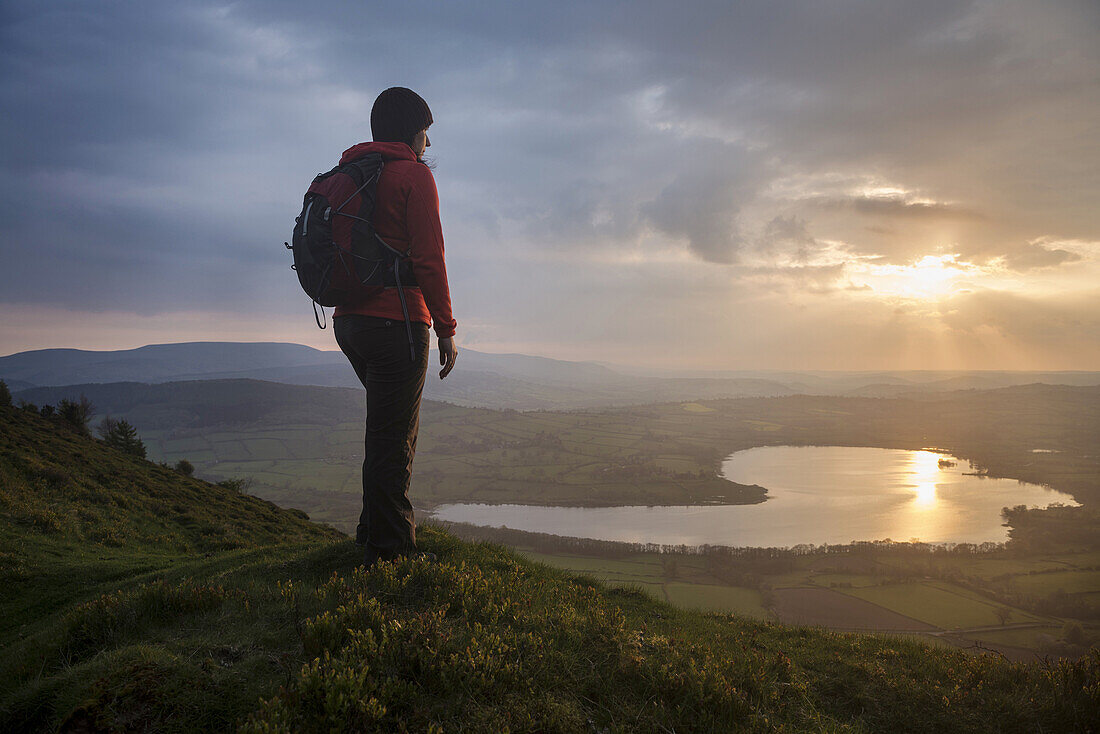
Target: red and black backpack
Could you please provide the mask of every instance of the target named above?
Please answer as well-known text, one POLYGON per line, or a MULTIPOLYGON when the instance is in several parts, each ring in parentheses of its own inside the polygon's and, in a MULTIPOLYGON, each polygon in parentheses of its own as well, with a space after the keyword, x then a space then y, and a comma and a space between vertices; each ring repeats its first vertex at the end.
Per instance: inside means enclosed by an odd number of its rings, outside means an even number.
POLYGON ((411 343, 412 337, 403 287, 416 286, 408 253, 394 249, 377 234, 371 220, 375 205, 377 184, 383 169, 382 155, 370 153, 360 158, 340 165, 325 173, 318 174, 305 194, 301 213, 296 219, 291 243, 284 243, 293 253, 294 265, 301 287, 313 301, 315 317, 320 328, 326 328, 317 314, 317 307, 347 305, 366 287, 397 287, 411 343))

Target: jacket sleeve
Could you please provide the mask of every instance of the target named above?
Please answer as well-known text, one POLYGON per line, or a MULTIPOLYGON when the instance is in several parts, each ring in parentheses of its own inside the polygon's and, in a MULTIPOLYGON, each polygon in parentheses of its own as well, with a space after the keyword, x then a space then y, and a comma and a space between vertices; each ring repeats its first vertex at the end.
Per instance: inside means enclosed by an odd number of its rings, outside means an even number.
POLYGON ((457 324, 453 317, 444 254, 444 244, 440 219, 438 195, 434 179, 428 167, 418 165, 409 180, 410 189, 407 201, 406 219, 410 240, 410 255, 413 271, 432 319, 437 336, 443 338, 454 336, 457 324))

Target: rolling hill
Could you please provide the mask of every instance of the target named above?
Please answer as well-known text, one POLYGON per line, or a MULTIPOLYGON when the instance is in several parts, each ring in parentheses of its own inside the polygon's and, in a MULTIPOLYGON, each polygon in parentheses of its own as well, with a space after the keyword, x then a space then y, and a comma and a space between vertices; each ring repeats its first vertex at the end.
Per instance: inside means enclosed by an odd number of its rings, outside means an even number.
POLYGON ((992 721, 1000 731, 1091 731, 1100 723, 1100 656, 1048 666, 1019 664, 930 647, 900 638, 846 635, 677 610, 630 590, 610 590, 592 579, 549 569, 494 546, 466 544, 439 530, 424 528, 422 544, 440 560, 400 561, 362 570, 353 544, 295 514, 110 449, 56 421, 0 405, 0 552, 4 593, 0 600, 0 729, 13 731, 300 732, 359 731, 805 731, 987 731, 992 721))
MULTIPOLYGON (((162 383, 170 381, 252 379, 303 385, 338 387, 360 387, 357 379, 339 350, 323 351, 296 344, 270 343, 199 343, 149 345, 137 349, 101 352, 70 349, 39 350, 0 357, 0 375, 13 389, 93 383, 128 382, 162 383)), ((632 377, 594 363, 572 362, 519 354, 487 354, 463 348, 460 368, 447 381, 428 380, 426 396, 458 404, 527 410, 639 403, 664 399, 790 394, 793 390, 780 383, 764 379, 672 379, 632 377)))
MULTIPOLYGON (((489 354, 462 347, 457 369, 443 382, 429 375, 425 394, 428 398, 467 406, 522 410, 565 410, 691 400, 781 396, 798 394, 906 397, 964 389, 991 389, 1031 383, 1100 386, 1100 372, 882 372, 846 373, 753 371, 709 372, 661 372, 517 354, 489 354)), ((137 349, 100 352, 69 349, 38 350, 0 357, 0 379, 6 380, 13 391, 31 387, 120 382, 160 383, 173 381, 251 379, 302 385, 359 388, 357 380, 340 351, 322 351, 294 343, 196 343, 148 345, 137 349)))

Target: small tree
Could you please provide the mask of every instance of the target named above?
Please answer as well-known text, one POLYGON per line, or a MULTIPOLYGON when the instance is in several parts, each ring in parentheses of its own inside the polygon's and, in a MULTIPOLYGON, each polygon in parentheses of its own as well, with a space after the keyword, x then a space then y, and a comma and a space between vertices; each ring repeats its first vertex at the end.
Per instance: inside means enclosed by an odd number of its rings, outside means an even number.
POLYGON ((141 458, 146 458, 146 448, 137 433, 136 429, 125 420, 119 420, 113 419, 108 416, 101 421, 97 429, 106 444, 134 456, 141 458))
POLYGON ((48 404, 44 404, 39 410, 39 414, 44 418, 48 419, 54 416, 55 412, 55 406, 48 404))
POLYGON ((103 418, 96 427, 96 431, 102 439, 106 442, 109 435, 116 431, 119 421, 112 418, 108 415, 103 418))
POLYGON ((175 465, 175 470, 187 476, 191 476, 194 471, 194 467, 190 462, 185 459, 180 459, 175 465))
POLYGON ((241 494, 247 494, 253 483, 253 479, 249 477, 247 478, 231 478, 219 481, 215 484, 219 486, 241 494))
POLYGON ((63 399, 58 403, 57 410, 60 417, 79 431, 88 434, 88 423, 94 411, 94 406, 83 393, 77 401, 63 399))
POLYGON ((995 608, 994 612, 1003 627, 1011 617, 1013 612, 1010 608, 1003 606, 995 608))
POLYGON ((9 407, 12 405, 12 396, 9 388, 6 382, 0 379, 0 406, 9 407))

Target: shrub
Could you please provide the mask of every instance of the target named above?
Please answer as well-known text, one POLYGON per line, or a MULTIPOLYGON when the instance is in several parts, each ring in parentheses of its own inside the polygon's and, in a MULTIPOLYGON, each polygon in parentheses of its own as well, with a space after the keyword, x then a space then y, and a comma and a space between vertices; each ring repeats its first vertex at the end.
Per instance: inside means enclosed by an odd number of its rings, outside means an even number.
POLYGON ((188 476, 192 476, 194 471, 194 467, 190 462, 185 459, 181 459, 175 464, 174 469, 182 474, 188 476))
POLYGON ((88 422, 94 411, 94 406, 83 393, 77 401, 63 399, 58 403, 57 411, 61 418, 82 433, 88 433, 88 422))
POLYGON ((118 419, 113 419, 108 415, 103 418, 96 427, 96 431, 102 439, 106 442, 109 435, 111 435, 117 431, 119 423, 118 419))
POLYGON ((253 478, 229 478, 216 482, 218 486, 222 487, 241 494, 247 494, 253 483, 253 478))
POLYGON ((39 411, 40 415, 44 418, 51 418, 55 413, 55 406, 47 404, 42 406, 39 411))
POLYGON ((99 424, 97 430, 105 443, 128 454, 144 459, 146 455, 146 448, 137 433, 135 428, 125 420, 119 420, 113 419, 107 416, 99 424))
POLYGON ((0 406, 7 407, 12 406, 12 395, 5 381, 0 380, 0 406))

